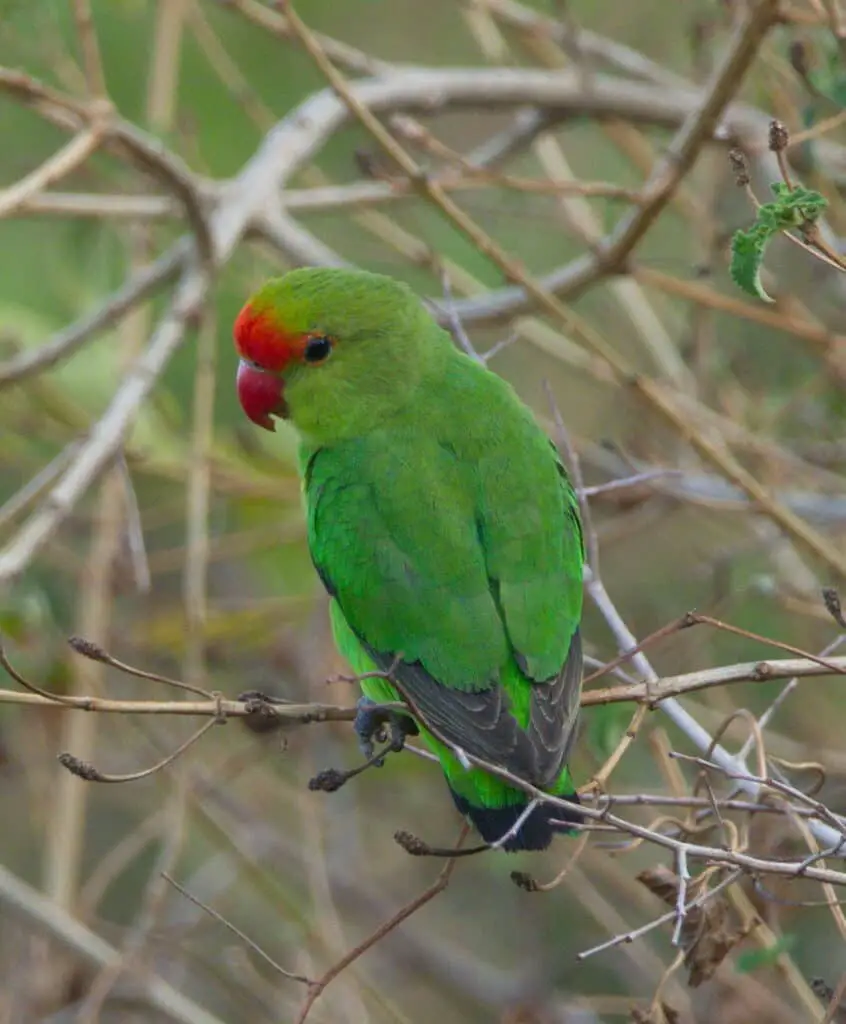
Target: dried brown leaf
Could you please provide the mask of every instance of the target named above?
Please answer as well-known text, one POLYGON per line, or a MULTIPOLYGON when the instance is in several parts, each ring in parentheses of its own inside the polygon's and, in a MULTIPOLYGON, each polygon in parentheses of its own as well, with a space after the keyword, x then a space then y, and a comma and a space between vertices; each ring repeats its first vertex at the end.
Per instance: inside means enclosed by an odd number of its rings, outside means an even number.
MULTIPOLYGON (((745 935, 747 931, 733 926, 731 910, 726 900, 720 896, 709 901, 702 906, 689 908, 681 927, 680 942, 685 954, 684 963, 689 971, 689 985, 694 988, 709 980, 728 954, 745 935)), ((643 870, 636 878, 668 906, 675 907, 679 889, 679 879, 676 873, 663 865, 643 870)), ((698 895, 703 886, 703 880, 701 876, 688 882, 688 902, 698 895)))

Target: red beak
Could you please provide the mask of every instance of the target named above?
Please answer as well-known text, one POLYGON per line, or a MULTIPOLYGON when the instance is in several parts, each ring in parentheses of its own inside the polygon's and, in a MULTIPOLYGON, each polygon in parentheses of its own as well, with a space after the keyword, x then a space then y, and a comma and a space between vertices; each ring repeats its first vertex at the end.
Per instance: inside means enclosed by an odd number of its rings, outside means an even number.
POLYGON ((237 392, 240 403, 247 417, 256 424, 270 431, 276 430, 272 416, 277 415, 286 418, 288 414, 288 408, 284 398, 284 383, 280 376, 265 371, 242 359, 239 364, 237 375, 237 392))

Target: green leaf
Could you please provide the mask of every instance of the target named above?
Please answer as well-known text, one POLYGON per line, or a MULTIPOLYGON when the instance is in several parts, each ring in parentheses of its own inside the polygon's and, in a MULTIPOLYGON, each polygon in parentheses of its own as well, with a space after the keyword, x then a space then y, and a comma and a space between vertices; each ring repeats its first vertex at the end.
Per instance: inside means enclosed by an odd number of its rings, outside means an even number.
POLYGON ((832 85, 828 94, 830 99, 838 106, 842 108, 846 108, 846 77, 840 76, 832 85))
POLYGON ((591 753, 600 760, 605 760, 614 750, 628 727, 631 717, 631 709, 622 703, 615 703, 595 708, 588 718, 586 741, 591 753))
POLYGON ((744 291, 767 302, 774 301, 763 288, 760 275, 766 248, 773 237, 786 230, 806 227, 818 220, 827 205, 827 201, 819 192, 799 186, 792 188, 784 182, 777 182, 770 185, 776 201, 759 205, 755 222, 749 229, 736 231, 732 240, 732 253, 730 272, 733 281, 744 291))
POLYGON ((745 291, 767 302, 774 301, 764 289, 761 280, 760 273, 763 261, 767 238, 763 239, 753 229, 745 232, 740 230, 735 232, 732 241, 732 256, 730 266, 730 275, 735 284, 745 291))
POLYGON ((759 969, 772 966, 782 953, 788 952, 796 944, 796 936, 789 933, 782 936, 772 945, 763 949, 749 950, 740 953, 735 960, 735 970, 741 974, 747 974, 759 969))

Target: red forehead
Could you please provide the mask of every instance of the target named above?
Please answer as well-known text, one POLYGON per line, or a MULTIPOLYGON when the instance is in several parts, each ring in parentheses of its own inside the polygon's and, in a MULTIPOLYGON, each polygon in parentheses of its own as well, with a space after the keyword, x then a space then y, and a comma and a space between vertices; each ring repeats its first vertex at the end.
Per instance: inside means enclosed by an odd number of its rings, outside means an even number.
POLYGON ((306 335, 295 335, 287 333, 273 318, 272 313, 265 309, 256 309, 248 302, 242 309, 236 319, 233 330, 236 348, 240 356, 268 371, 282 371, 290 361, 301 357, 308 339, 306 335))

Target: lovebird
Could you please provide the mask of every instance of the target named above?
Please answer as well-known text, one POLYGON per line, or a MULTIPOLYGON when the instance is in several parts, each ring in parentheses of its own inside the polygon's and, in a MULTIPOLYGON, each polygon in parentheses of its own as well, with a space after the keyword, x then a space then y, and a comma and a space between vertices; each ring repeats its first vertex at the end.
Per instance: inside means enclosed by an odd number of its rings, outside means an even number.
POLYGON ((328 594, 334 642, 356 675, 377 674, 363 680, 354 726, 366 756, 373 756, 373 740, 389 730, 396 750, 406 735, 417 735, 438 757, 456 807, 486 841, 509 851, 546 849, 555 834, 582 820, 566 761, 577 731, 583 661, 580 634, 584 546, 576 495, 555 447, 508 383, 456 347, 408 286, 388 276, 348 269, 300 268, 265 283, 245 304, 234 324, 239 402, 250 421, 271 431, 280 417, 297 431, 310 556, 328 594), (528 816, 529 796, 510 782, 471 764, 469 754, 572 803, 572 811, 537 804, 528 816), (411 714, 378 706, 404 701, 411 714))

